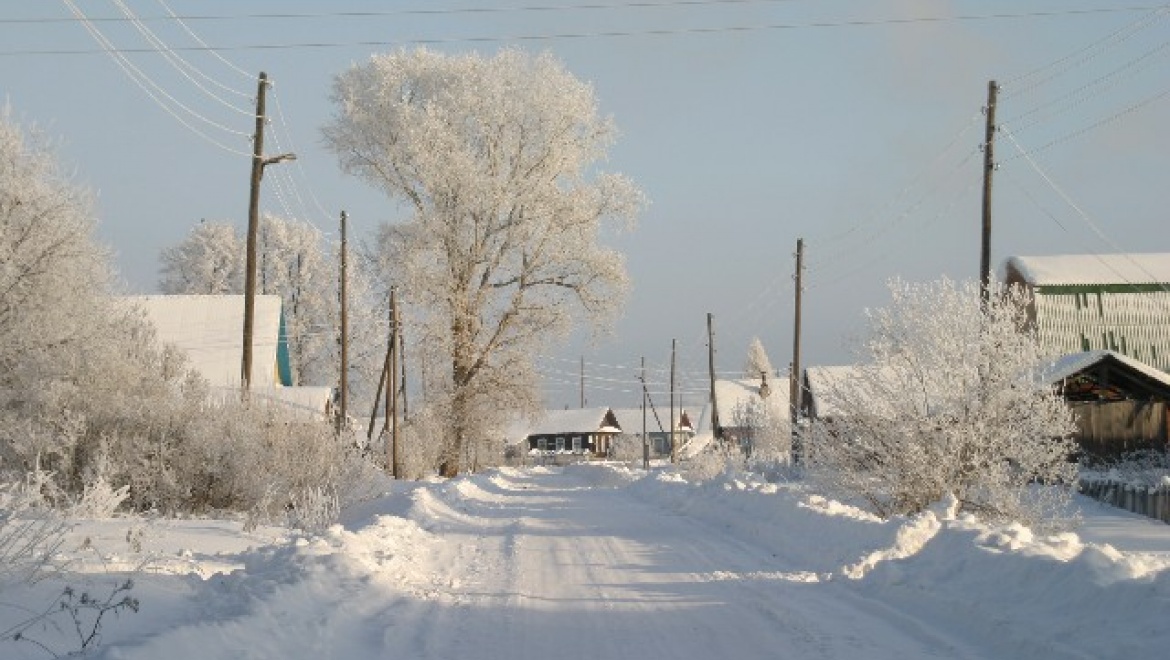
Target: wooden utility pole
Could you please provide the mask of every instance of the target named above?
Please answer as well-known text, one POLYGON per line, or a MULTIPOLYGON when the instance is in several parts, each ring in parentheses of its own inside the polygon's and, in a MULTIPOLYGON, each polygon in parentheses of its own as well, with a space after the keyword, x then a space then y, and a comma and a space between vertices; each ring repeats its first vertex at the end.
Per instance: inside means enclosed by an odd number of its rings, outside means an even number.
POLYGON ((791 420, 794 432, 799 415, 801 380, 801 337, 802 315, 802 283, 803 261, 803 238, 797 240, 795 276, 794 309, 793 355, 790 372, 790 404, 791 420))
POLYGON ((647 431, 647 408, 648 392, 645 383, 645 359, 643 355, 641 359, 641 374, 640 378, 642 385, 643 394, 642 407, 642 431, 643 453, 643 466, 645 470, 649 470, 649 445, 647 431))
POLYGON ((799 238, 797 242, 795 277, 793 351, 793 357, 790 366, 790 380, 789 384, 790 398, 791 447, 793 462, 799 462, 801 450, 799 432, 799 420, 802 388, 801 369, 801 341, 802 311, 803 239, 799 238))
POLYGON ((399 317, 397 332, 398 361, 400 374, 399 391, 402 403, 402 417, 404 421, 409 417, 406 378, 406 361, 405 342, 403 325, 405 325, 399 317))
POLYGON ((295 154, 289 153, 267 158, 263 157, 263 146, 265 115, 265 98, 268 82, 265 72, 259 72, 251 170, 248 224, 246 247, 246 262, 243 337, 241 375, 242 397, 247 400, 251 381, 253 358, 253 345, 256 284, 256 248, 259 220, 258 215, 260 186, 264 169, 267 165, 296 159, 295 154))
POLYGON ((394 349, 391 353, 391 366, 389 371, 393 393, 390 414, 392 422, 391 431, 391 442, 393 449, 393 475, 395 479, 401 478, 400 427, 398 412, 399 386, 400 382, 398 367, 400 360, 400 320, 395 286, 391 288, 391 304, 392 332, 394 349))
POLYGON ((713 325, 713 313, 707 313, 707 319, 709 359, 710 398, 712 413, 711 420, 714 437, 718 440, 722 440, 722 428, 719 421, 715 387, 716 378, 714 357, 715 353, 713 325))
POLYGON ((340 280, 339 287, 340 309, 340 377, 339 411, 338 416, 338 432, 342 431, 346 427, 348 416, 348 330, 347 297, 347 232, 346 228, 347 214, 343 210, 340 215, 340 280))
POLYGON ((246 262, 241 381, 243 398, 247 400, 250 386, 253 358, 253 341, 256 276, 256 247, 258 227, 258 213, 260 184, 264 166, 263 147, 267 77, 265 72, 260 72, 258 80, 255 124, 251 170, 249 207, 246 246, 246 262))
POLYGON ((984 173, 982 203, 981 262, 980 276, 982 301, 985 307, 990 295, 991 264, 990 251, 992 216, 991 210, 993 173, 996 165, 994 158, 994 137, 997 130, 995 122, 998 91, 1000 86, 993 80, 988 82, 988 99, 985 111, 986 119, 984 150, 984 173))
POLYGON ((672 343, 670 369, 670 440, 671 464, 677 463, 676 431, 675 410, 675 375, 676 353, 676 339, 672 339, 672 343))
POLYGON ((379 380, 373 402, 369 423, 367 435, 367 441, 372 443, 372 438, 373 430, 375 425, 377 409, 381 400, 383 389, 386 384, 388 360, 383 363, 383 369, 379 380))

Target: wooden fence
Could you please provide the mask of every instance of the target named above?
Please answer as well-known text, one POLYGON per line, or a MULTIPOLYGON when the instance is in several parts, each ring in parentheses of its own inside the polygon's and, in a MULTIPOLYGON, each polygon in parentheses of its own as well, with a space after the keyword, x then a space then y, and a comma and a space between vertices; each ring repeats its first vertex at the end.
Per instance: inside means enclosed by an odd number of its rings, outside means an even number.
POLYGON ((1099 501, 1165 522, 1170 524, 1170 486, 1164 485, 1156 487, 1127 485, 1105 480, 1081 480, 1079 489, 1082 493, 1099 501))

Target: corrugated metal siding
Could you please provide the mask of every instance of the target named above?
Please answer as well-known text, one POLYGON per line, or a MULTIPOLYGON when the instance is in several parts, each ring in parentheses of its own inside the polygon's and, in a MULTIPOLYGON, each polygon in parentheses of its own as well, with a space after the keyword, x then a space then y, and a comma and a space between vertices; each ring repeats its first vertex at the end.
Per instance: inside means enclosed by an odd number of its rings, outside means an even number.
POLYGON ((1074 292, 1072 287, 1037 288, 1035 299, 1037 328, 1040 339, 1045 345, 1067 354, 1091 350, 1111 350, 1144 362, 1163 371, 1170 371, 1170 293, 1164 290, 1119 292, 1106 287, 1078 286, 1074 292))

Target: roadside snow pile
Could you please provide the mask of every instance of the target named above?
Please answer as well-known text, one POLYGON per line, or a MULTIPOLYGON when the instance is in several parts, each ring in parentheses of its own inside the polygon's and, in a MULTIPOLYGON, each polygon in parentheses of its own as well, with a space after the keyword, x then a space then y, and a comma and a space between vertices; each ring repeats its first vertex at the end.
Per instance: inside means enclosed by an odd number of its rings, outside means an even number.
MULTIPOLYGON (((804 574, 850 586, 856 593, 1001 650, 1004 657, 1138 657, 1151 648, 1151 635, 1170 641, 1165 625, 1166 606, 1170 601, 1170 526, 1078 498, 1087 515, 1085 532, 1125 528, 1136 549, 1123 553, 1108 543, 1087 542, 1074 532, 1039 537, 1023 525, 988 526, 969 515, 957 515, 955 502, 944 502, 919 515, 883 521, 853 507, 805 492, 801 484, 772 484, 727 476, 700 484, 687 483, 674 472, 658 471, 630 484, 637 497, 675 513, 694 517, 723 532, 765 548, 791 568, 802 568, 804 574)), ((595 479, 605 484, 614 478, 600 473, 595 479)), ((588 470, 577 470, 578 478, 587 478, 588 470)))

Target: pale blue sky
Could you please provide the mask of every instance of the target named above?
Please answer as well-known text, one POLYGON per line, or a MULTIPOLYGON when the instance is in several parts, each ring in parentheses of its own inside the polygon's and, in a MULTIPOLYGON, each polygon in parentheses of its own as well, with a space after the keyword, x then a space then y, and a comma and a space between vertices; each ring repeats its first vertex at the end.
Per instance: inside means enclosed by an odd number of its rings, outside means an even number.
MULTIPOLYGON (((555 53, 576 76, 593 82, 603 112, 614 115, 622 134, 605 167, 631 175, 652 201, 637 230, 615 240, 628 259, 635 290, 613 336, 593 348, 576 339, 541 360, 551 407, 577 404, 577 359, 586 356, 590 405, 630 405, 638 399, 633 377, 641 355, 657 370, 666 366, 672 337, 679 339, 681 380, 694 390, 705 380, 705 313, 715 314, 718 372, 739 372, 751 336, 761 336, 775 366, 787 365, 791 352, 793 257, 796 239, 804 236, 807 247, 804 364, 832 364, 850 361, 849 341, 863 329, 862 309, 884 304, 886 279, 972 278, 978 275, 982 117, 988 79, 1003 83, 998 119, 1011 131, 998 137, 993 263, 1011 255, 1170 250, 1167 229, 1170 77, 1170 16, 1154 10, 1165 5, 1118 0, 796 0, 595 2, 580 0, 253 2, 170 0, 73 0, 91 18, 118 18, 123 3, 172 49, 199 45, 176 21, 161 19, 170 7, 214 52, 180 51, 197 70, 187 78, 156 53, 129 54, 130 61, 190 111, 174 109, 199 135, 164 111, 104 54, 64 2, 2 2, 0 13, 0 91, 23 123, 35 122, 63 141, 63 156, 99 195, 100 235, 113 249, 128 289, 148 293, 156 287, 159 249, 175 243, 201 218, 245 223, 252 121, 247 115, 259 70, 276 81, 266 153, 296 150, 299 162, 270 168, 264 182, 264 209, 305 218, 331 233, 344 207, 359 238, 399 214, 379 193, 339 174, 335 159, 320 147, 319 130, 332 111, 327 96, 333 75, 376 52, 425 41, 441 51, 494 51, 508 44, 555 53), (1022 158, 1013 140, 1036 154, 1022 158)), ((128 20, 93 23, 119 49, 151 47, 128 20)))

